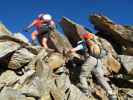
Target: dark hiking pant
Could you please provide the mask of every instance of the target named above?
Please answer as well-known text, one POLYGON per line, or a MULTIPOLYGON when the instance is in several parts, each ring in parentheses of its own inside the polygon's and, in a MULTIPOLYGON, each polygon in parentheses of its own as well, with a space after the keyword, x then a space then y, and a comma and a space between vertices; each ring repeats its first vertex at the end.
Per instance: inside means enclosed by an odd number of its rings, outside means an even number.
POLYGON ((37 35, 38 40, 41 45, 42 46, 43 46, 42 41, 43 38, 45 38, 49 39, 50 31, 50 27, 49 29, 48 25, 44 25, 40 28, 39 32, 38 37, 37 35))

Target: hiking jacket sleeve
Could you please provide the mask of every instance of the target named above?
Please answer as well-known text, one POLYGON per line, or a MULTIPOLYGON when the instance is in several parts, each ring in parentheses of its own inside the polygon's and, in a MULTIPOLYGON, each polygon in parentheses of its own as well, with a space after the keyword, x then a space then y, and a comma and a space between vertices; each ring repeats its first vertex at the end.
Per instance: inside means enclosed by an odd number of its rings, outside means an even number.
POLYGON ((36 23, 36 20, 34 20, 27 28, 29 29, 33 27, 36 23))
POLYGON ((71 49, 72 52, 76 52, 77 51, 85 49, 83 48, 85 47, 81 44, 78 44, 76 47, 71 49))

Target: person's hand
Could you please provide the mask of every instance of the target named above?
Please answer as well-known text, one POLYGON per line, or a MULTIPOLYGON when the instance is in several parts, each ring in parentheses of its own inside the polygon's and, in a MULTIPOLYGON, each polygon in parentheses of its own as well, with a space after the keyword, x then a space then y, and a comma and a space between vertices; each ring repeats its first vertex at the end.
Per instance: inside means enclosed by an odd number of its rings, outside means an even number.
POLYGON ((62 53, 64 54, 62 55, 66 55, 70 54, 70 49, 66 48, 64 48, 62 53))
POLYGON ((62 54, 63 52, 63 56, 67 58, 70 58, 71 56, 71 50, 68 48, 64 48, 62 54))
POLYGON ((73 53, 72 49, 68 49, 67 52, 69 54, 73 53))

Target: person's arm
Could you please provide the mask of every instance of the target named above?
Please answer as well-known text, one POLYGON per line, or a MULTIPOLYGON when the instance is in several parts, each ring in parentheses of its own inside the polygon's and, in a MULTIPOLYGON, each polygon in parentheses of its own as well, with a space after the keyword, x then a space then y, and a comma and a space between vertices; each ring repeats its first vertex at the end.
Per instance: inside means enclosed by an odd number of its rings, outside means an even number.
POLYGON ((34 20, 30 25, 29 24, 25 30, 26 31, 27 31, 31 28, 36 24, 36 20, 34 20))
POLYGON ((32 27, 36 24, 36 20, 35 20, 26 28, 31 28, 32 27))
POLYGON ((74 48, 70 49, 70 52, 74 52, 84 49, 84 46, 81 44, 78 45, 74 48))
POLYGON ((35 41, 38 34, 38 33, 39 32, 36 31, 32 32, 31 36, 32 42, 31 40, 32 45, 36 45, 36 41, 35 41))

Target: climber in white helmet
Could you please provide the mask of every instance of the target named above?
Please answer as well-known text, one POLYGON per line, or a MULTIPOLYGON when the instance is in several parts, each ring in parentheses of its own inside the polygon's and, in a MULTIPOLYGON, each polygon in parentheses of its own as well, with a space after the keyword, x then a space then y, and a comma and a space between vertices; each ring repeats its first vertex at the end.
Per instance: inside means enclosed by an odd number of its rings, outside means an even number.
POLYGON ((44 14, 42 13, 38 15, 37 19, 36 19, 25 29, 27 30, 33 27, 33 25, 36 29, 36 31, 32 32, 32 42, 33 44, 36 38, 37 37, 39 41, 39 43, 40 43, 42 47, 47 48, 48 48, 47 42, 48 36, 49 38, 49 33, 53 30, 55 29, 55 22, 53 20, 51 15, 46 13, 44 14))
POLYGON ((43 16, 42 14, 42 18, 47 21, 51 21, 52 20, 52 16, 48 14, 44 14, 43 16))

